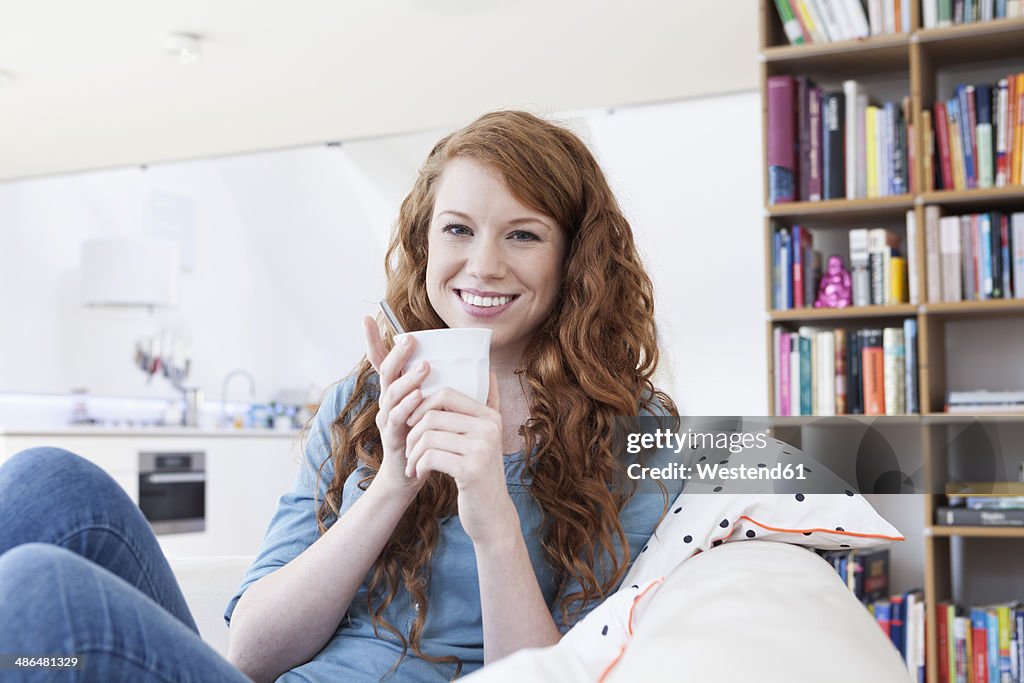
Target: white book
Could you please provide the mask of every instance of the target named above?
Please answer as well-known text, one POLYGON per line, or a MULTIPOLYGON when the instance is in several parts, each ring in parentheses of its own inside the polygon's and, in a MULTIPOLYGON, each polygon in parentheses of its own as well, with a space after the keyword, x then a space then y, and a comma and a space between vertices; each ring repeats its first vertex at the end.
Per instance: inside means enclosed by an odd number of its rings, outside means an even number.
POLYGON ((887 34, 891 34, 896 32, 896 17, 895 4, 894 0, 883 0, 883 32, 887 34))
POLYGON ((876 36, 884 33, 882 0, 868 0, 867 4, 870 30, 871 36, 876 36))
POLYGON ((942 286, 939 230, 940 218, 939 207, 933 205, 925 206, 925 227, 926 279, 927 301, 931 303, 936 303, 942 301, 942 286))
POLYGON ((830 42, 833 40, 829 32, 823 15, 821 9, 821 0, 803 0, 804 4, 807 9, 812 21, 816 26, 821 37, 821 42, 830 42))
POLYGON ((870 36, 870 30, 865 12, 860 0, 841 0, 849 22, 851 32, 849 37, 854 38, 864 38, 870 36))
POLYGON ((1007 0, 1007 17, 1010 18, 1018 17, 1022 16, 1022 9, 1024 9, 1024 3, 1020 0, 1007 0))
POLYGON ((844 40, 848 37, 843 25, 841 23, 838 11, 835 6, 839 0, 817 0, 819 5, 819 10, 823 17, 828 32, 833 42, 844 40))
POLYGON ((994 4, 994 0, 981 0, 980 9, 980 21, 987 21, 995 19, 994 4))
POLYGON ((906 211, 906 232, 907 236, 906 247, 909 303, 916 304, 920 303, 918 284, 917 248, 918 240, 915 211, 911 209, 906 211))
MULTIPOLYGON (((1008 146, 1007 126, 1008 122, 1008 95, 1009 81, 1005 77, 997 82, 997 111, 993 113, 997 120, 995 148, 997 159, 1000 154, 1006 155, 1008 146)), ((995 184, 998 188, 1008 184, 1007 165, 1004 164, 997 172, 995 178, 995 184)))
POLYGON ((817 332, 816 339, 817 370, 816 383, 818 388, 817 395, 817 414, 825 416, 835 416, 835 360, 834 333, 831 329, 817 332))
POLYGON ((899 328, 883 328, 883 335, 883 379, 886 415, 896 415, 905 413, 905 351, 903 330, 899 328))
POLYGON ((928 29, 937 27, 937 0, 922 0, 922 4, 924 28, 928 29))
POLYGON ((1014 298, 1024 299, 1024 213, 1016 213, 1011 215, 1011 224, 1010 229, 1013 248, 1012 261, 1014 298))
POLYGON ((856 124, 855 131, 857 148, 856 152, 857 172, 857 197, 867 197, 866 135, 866 113, 868 105, 868 95, 862 92, 857 95, 856 124))
POLYGON ((960 301, 962 292, 961 271, 960 222, 958 216, 950 216, 939 219, 939 250, 941 262, 942 278, 942 301, 949 302, 960 301))
POLYGON ((900 19, 900 32, 908 33, 910 31, 911 21, 910 17, 911 13, 910 9, 911 3, 905 0, 901 2, 900 19))
POLYGON ((846 198, 852 198, 861 197, 857 194, 858 182, 858 163, 857 159, 858 149, 858 141, 856 133, 857 127, 857 102, 860 91, 858 81, 850 79, 843 82, 845 117, 845 143, 844 148, 846 198))
POLYGON ((852 298, 852 306, 865 306, 870 304, 870 282, 868 274, 869 263, 868 240, 868 230, 863 228, 849 230, 849 259, 851 274, 852 298))

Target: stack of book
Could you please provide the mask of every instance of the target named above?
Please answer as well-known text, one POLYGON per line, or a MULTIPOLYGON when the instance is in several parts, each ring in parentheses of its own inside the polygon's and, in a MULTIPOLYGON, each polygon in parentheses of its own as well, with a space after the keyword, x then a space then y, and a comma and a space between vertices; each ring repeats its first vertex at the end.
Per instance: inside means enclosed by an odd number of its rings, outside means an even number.
POLYGON ((933 110, 922 112, 925 139, 929 141, 924 159, 925 163, 925 190, 957 190, 1018 185, 1024 182, 1024 71, 999 79, 997 84, 957 85, 952 99, 935 102, 933 110))
POLYGON ((950 391, 947 397, 946 412, 960 414, 992 413, 1024 414, 1024 391, 997 391, 980 390, 976 391, 950 391))
POLYGON ((792 44, 820 43, 863 38, 869 36, 909 31, 911 22, 910 15, 911 0, 868 0, 866 5, 860 0, 773 0, 788 40, 792 44))
POLYGON ((952 483, 946 485, 948 505, 938 507, 936 513, 936 524, 944 526, 1024 526, 1024 482, 988 482, 952 483))
POLYGON ((925 210, 925 242, 928 300, 932 302, 1013 298, 1024 298, 1024 212, 1011 214, 995 211, 983 213, 941 217, 939 207, 927 206, 925 210))
POLYGON ((983 606, 965 607, 945 601, 938 604, 936 615, 938 642, 939 682, 944 683, 975 683, 995 681, 1002 683, 1024 683, 1024 609, 1019 602, 983 606))
POLYGON ((905 96, 902 101, 873 105, 857 80, 844 80, 842 90, 826 91, 805 77, 780 75, 767 78, 767 112, 769 203, 897 195, 908 193, 912 185, 913 161, 912 148, 913 130, 910 124, 910 100, 905 96))
POLYGON ((829 416, 851 414, 878 415, 898 415, 918 412, 917 320, 909 317, 900 328, 846 330, 842 328, 820 330, 802 326, 795 334, 778 327, 774 329, 774 402, 776 416, 829 416))
MULTIPOLYGON (((918 303, 915 255, 916 233, 914 214, 911 209, 907 214, 907 246, 903 251, 900 237, 895 232, 882 228, 860 228, 848 232, 849 251, 848 267, 851 289, 851 305, 858 306, 918 303)), ((814 234, 804 226, 797 225, 790 227, 773 227, 772 257, 773 309, 786 310, 815 306, 822 273, 822 253, 814 249, 814 234)))
POLYGON ((1024 16, 1024 3, 1019 0, 922 0, 922 8, 924 28, 939 28, 958 24, 1024 16))

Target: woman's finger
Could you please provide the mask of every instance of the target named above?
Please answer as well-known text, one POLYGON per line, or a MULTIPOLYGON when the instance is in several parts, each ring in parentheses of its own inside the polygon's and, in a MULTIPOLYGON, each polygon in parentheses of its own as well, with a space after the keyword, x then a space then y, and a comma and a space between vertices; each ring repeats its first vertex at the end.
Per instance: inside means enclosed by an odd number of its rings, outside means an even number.
MULTIPOLYGON (((412 391, 421 386, 429 373, 429 365, 425 361, 418 364, 385 386, 380 396, 379 403, 382 410, 389 409, 400 402, 412 391)), ((408 419, 408 414, 402 420, 408 419)))
POLYGON ((428 412, 409 432, 407 438, 407 448, 413 446, 423 433, 429 430, 445 431, 460 434, 466 434, 476 431, 481 431, 481 420, 475 417, 447 411, 434 410, 428 412))
POLYGON ((497 379, 495 372, 489 372, 489 391, 486 405, 496 412, 500 412, 500 400, 497 379))
POLYGON ((475 446, 474 440, 462 434, 434 430, 423 433, 414 444, 407 444, 406 455, 406 477, 415 477, 417 463, 428 450, 438 449, 462 456, 468 455, 475 446))
POLYGON ((450 388, 444 388, 424 399, 424 401, 409 418, 408 424, 413 427, 423 416, 428 410, 445 410, 480 417, 489 417, 494 414, 489 407, 458 391, 450 388))
POLYGON ((404 335, 395 345, 389 353, 387 353, 378 370, 383 387, 385 387, 402 375, 403 370, 411 355, 416 341, 411 337, 404 335))
POLYGON ((465 478, 466 462, 465 458, 453 453, 439 449, 427 449, 418 460, 412 476, 421 481, 425 481, 432 471, 445 473, 457 480, 465 478))
POLYGON ((367 349, 367 357, 373 368, 380 374, 380 367, 387 353, 380 335, 380 331, 376 322, 371 316, 364 316, 362 320, 367 349))
POLYGON ((393 428, 404 427, 404 422, 422 399, 422 392, 417 388, 411 391, 402 398, 394 407, 390 409, 387 415, 387 422, 393 428))

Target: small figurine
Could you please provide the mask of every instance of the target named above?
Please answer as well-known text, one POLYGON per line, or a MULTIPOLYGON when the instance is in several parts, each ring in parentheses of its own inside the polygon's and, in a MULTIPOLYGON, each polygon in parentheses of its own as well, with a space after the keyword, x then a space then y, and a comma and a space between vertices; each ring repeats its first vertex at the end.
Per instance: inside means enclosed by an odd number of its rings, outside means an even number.
POLYGON ((842 258, 837 255, 830 255, 827 262, 826 272, 822 275, 819 286, 817 298, 814 305, 817 308, 843 308, 851 305, 851 278, 849 272, 844 268, 842 258))

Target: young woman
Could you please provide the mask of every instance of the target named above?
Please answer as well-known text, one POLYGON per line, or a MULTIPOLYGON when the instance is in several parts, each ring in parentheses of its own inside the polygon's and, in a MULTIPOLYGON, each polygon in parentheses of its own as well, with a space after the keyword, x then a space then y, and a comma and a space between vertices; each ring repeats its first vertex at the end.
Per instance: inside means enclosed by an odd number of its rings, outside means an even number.
MULTIPOLYGON (((101 614, 94 598, 61 585, 65 641, 46 640, 48 648, 63 652, 91 629, 108 631, 109 658, 140 659, 178 681, 184 659, 213 676, 292 681, 445 681, 520 649, 554 644, 568 628, 614 590, 664 513, 665 496, 630 495, 615 484, 627 464, 613 442, 614 416, 677 412, 671 400, 651 385, 658 358, 651 283, 641 264, 631 232, 592 154, 572 132, 521 111, 490 113, 437 143, 402 208, 387 256, 387 299, 406 330, 482 326, 492 329, 490 393, 485 405, 450 389, 423 398, 419 388, 430 369, 425 363, 402 372, 413 346, 396 345, 366 318, 367 357, 326 395, 310 428, 303 466, 293 489, 283 496, 259 553, 224 615, 231 627, 230 666, 189 632, 192 622, 149 530, 133 528, 124 541, 136 563, 119 595, 130 609, 161 614, 158 627, 135 615, 126 638, 119 614, 101 614), (161 654, 156 635, 183 639, 173 654, 161 654)), ((76 532, 51 533, 48 521, 37 520, 33 532, 9 542, 1 530, 0 556, 0 605, 11 594, 15 608, 2 607, 6 623, 27 619, 31 606, 18 598, 10 583, 52 562, 60 584, 65 564, 105 585, 120 571, 71 543, 73 553, 26 543, 30 539, 65 547, 76 532)), ((33 458, 17 456, 0 476, 7 520, 7 476, 27 482, 33 458)), ((54 467, 90 469, 67 455, 35 453, 57 461, 54 467)), ((0 627, 0 650, 10 650, 8 627, 0 627)), ((102 516, 95 500, 85 506, 102 516)), ((40 502, 39 516, 52 511, 40 502)))

